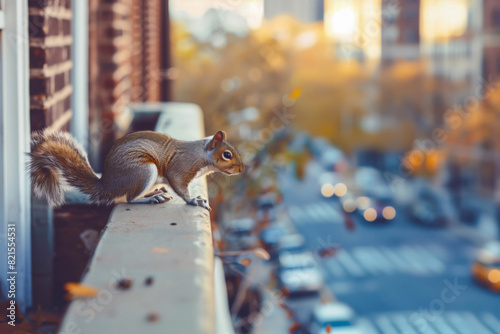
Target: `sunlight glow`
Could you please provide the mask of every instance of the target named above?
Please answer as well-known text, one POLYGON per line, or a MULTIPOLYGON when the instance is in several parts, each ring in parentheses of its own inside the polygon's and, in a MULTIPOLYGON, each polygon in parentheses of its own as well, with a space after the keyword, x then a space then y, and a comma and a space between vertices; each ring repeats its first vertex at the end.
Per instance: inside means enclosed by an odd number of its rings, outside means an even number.
POLYGON ((208 0, 171 0, 169 5, 172 15, 175 16, 182 12, 186 13, 190 16, 196 18, 202 17, 209 9, 216 9, 233 12, 243 17, 251 29, 255 29, 261 26, 264 14, 264 0, 246 0, 232 1, 208 0))
POLYGON ((422 39, 429 41, 444 41, 454 37, 460 36, 464 34, 467 28, 468 22, 467 14, 468 12, 468 0, 423 0, 421 4, 421 33, 422 39))
POLYGON ((357 22, 357 18, 355 13, 352 9, 348 8, 343 8, 331 14, 331 18, 329 18, 327 22, 328 26, 327 27, 327 31, 333 35, 348 36, 354 34, 356 28, 357 22))
POLYGON ((326 35, 337 44, 340 50, 343 50, 341 57, 347 59, 361 51, 367 58, 374 59, 379 59, 381 52, 381 25, 380 18, 382 14, 381 7, 381 0, 325 0, 324 5, 324 27, 326 35))

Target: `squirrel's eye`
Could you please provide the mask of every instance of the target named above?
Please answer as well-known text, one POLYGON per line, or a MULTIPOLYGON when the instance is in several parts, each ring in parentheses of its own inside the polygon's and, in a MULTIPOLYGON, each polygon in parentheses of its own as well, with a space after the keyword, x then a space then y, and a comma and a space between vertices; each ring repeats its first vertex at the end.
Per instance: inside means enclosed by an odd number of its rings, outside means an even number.
POLYGON ((226 160, 230 160, 232 157, 232 153, 229 151, 224 151, 222 157, 223 155, 223 159, 226 160))

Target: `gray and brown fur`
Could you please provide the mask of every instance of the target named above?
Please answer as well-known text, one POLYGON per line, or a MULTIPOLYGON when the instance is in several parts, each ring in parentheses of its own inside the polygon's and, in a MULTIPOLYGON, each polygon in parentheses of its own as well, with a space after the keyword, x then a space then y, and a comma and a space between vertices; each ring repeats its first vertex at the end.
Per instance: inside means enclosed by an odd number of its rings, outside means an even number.
POLYGON ((194 177, 213 172, 222 172, 229 175, 241 173, 245 168, 240 156, 234 147, 227 142, 225 132, 219 131, 212 137, 194 141, 181 141, 160 133, 149 131, 136 132, 119 139, 112 147, 106 158, 101 179, 97 176, 88 163, 87 155, 71 134, 46 131, 32 135, 29 169, 34 193, 39 197, 46 197, 50 205, 56 207, 64 204, 64 185, 77 188, 83 193, 88 194, 91 202, 102 204, 113 204, 115 200, 125 196, 129 202, 141 197, 158 182, 167 182, 177 194, 189 204, 193 204, 193 199, 189 197, 188 186, 194 177), (232 156, 231 160, 223 159, 222 154, 226 151, 230 151, 232 156))

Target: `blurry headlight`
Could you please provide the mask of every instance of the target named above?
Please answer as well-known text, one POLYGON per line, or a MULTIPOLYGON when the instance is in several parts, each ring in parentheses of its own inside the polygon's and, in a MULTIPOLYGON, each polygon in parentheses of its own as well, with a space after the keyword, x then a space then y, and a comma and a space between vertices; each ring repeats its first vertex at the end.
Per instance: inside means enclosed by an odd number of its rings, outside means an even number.
POLYGON ((377 213, 375 209, 371 208, 369 208, 364 211, 364 217, 367 221, 371 222, 375 221, 377 217, 377 213))
POLYGON ((396 210, 391 206, 385 206, 382 212, 383 217, 388 220, 391 220, 395 218, 396 214, 396 210))
POLYGON ((327 183, 323 185, 321 189, 321 192, 323 196, 329 198, 333 196, 335 192, 335 188, 332 184, 328 183, 327 183))

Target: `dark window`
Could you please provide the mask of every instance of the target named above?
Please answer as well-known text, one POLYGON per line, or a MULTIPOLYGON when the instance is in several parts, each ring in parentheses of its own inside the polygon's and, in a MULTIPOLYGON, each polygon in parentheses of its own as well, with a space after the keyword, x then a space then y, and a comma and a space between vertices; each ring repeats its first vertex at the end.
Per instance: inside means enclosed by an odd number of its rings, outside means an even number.
POLYGON ((417 18, 418 16, 418 10, 416 7, 410 6, 412 7, 407 7, 405 11, 405 15, 406 19, 411 20, 413 20, 417 18))
POLYGON ((483 78, 488 78, 489 75, 488 70, 487 58, 484 56, 483 55, 482 70, 482 74, 483 78))
POLYGON ((406 42, 410 43, 414 43, 418 42, 419 36, 418 32, 414 30, 407 30, 405 34, 406 40, 406 42))
POLYGON ((493 12, 493 23, 496 27, 500 27, 500 8, 496 8, 493 12))

